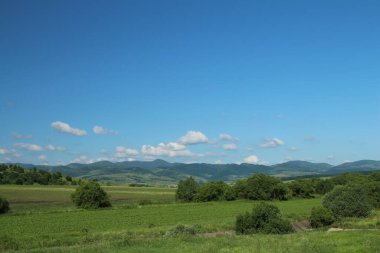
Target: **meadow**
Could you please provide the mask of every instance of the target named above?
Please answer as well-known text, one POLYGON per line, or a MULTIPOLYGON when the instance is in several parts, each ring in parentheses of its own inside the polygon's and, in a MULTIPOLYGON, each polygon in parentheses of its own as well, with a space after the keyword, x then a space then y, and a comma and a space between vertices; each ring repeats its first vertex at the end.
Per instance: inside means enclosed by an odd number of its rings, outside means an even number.
MULTIPOLYGON (((174 198, 175 190, 170 188, 114 186, 104 186, 105 190, 110 194, 113 207, 100 210, 85 210, 77 209, 71 204, 70 195, 76 187, 68 186, 27 186, 1 185, 0 194, 8 199, 12 209, 10 213, 0 216, 0 251, 7 252, 252 252, 253 248, 255 252, 378 252, 380 248, 380 233, 375 230, 359 230, 334 232, 318 231, 307 231, 286 235, 267 235, 235 236, 232 232, 236 215, 249 210, 258 202, 245 200, 199 203, 175 203, 174 198), (198 236, 173 238, 165 236, 166 231, 179 223, 197 227, 198 236)), ((321 197, 310 199, 295 199, 288 201, 270 201, 279 207, 284 217, 292 221, 306 220, 312 207, 321 205, 321 197)), ((344 226, 363 229, 376 228, 379 224, 380 212, 376 211, 369 219, 347 220, 344 226)))

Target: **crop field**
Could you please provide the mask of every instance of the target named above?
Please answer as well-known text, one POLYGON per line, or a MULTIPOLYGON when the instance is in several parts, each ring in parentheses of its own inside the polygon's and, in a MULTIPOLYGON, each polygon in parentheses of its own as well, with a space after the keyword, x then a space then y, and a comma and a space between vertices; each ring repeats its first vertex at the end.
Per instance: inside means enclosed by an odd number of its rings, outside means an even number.
MULTIPOLYGON (((70 194, 74 192, 76 186, 52 186, 30 185, 0 185, 0 195, 8 199, 12 205, 12 212, 17 213, 29 211, 40 211, 40 212, 75 208, 70 198, 70 194)), ((147 200, 153 203, 173 203, 174 199, 175 189, 169 188, 145 187, 113 186, 104 186, 103 188, 111 195, 111 201, 113 205, 130 204, 137 203, 143 200, 147 200)))
MULTIPOLYGON (((70 195, 75 188, 70 186, 0 186, 0 194, 9 200, 12 209, 10 213, 0 216, 0 251, 7 252, 252 252, 253 248, 255 252, 378 252, 380 248, 380 233, 376 230, 328 232, 324 231, 308 231, 285 235, 267 235, 235 236, 232 232, 236 215, 249 210, 259 202, 246 200, 199 203, 174 203, 174 189, 166 188, 115 186, 104 187, 111 196, 113 207, 100 210, 87 210, 77 209, 71 204, 70 195), (193 237, 169 238, 165 236, 166 231, 179 223, 197 227, 199 234, 193 237), (142 205, 141 201, 150 201, 142 205)), ((279 207, 284 217, 292 221, 306 220, 312 207, 321 205, 321 197, 312 199, 295 199, 288 201, 274 201, 270 202, 279 207)), ((370 218, 363 220, 347 220, 345 226, 364 229, 379 227, 380 211, 376 211, 370 218)))

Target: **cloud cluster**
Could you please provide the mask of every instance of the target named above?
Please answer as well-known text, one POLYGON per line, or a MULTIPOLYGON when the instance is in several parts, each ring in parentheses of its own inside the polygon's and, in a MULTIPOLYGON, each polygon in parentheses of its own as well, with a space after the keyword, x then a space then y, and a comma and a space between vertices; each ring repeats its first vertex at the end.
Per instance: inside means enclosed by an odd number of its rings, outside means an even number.
POLYGON ((116 158, 125 158, 129 156, 136 156, 140 153, 138 151, 133 149, 127 148, 123 146, 117 146, 115 149, 116 152, 115 155, 116 158))
POLYGON ((66 133, 78 136, 83 136, 87 135, 87 132, 84 130, 76 128, 71 127, 69 124, 59 121, 54 121, 56 122, 52 122, 51 125, 53 128, 60 132, 66 133))
POLYGON ((148 156, 155 156, 176 157, 184 157, 193 156, 192 152, 186 148, 186 146, 181 143, 173 142, 171 142, 167 144, 161 143, 156 146, 147 145, 143 145, 141 149, 141 153, 148 156))
POLYGON ((96 125, 96 126, 93 127, 93 132, 96 134, 101 135, 105 135, 109 134, 113 135, 117 135, 117 132, 115 130, 111 130, 101 126, 96 125))
POLYGON ((208 137, 201 132, 199 131, 188 131, 186 135, 185 135, 180 138, 180 143, 184 144, 185 145, 190 145, 206 143, 208 142, 208 137))
POLYGON ((263 143, 258 145, 259 147, 264 148, 274 148, 278 147, 282 145, 284 145, 284 141, 280 140, 282 139, 277 138, 273 138, 271 139, 267 139, 266 142, 263 143))
POLYGON ((0 154, 3 155, 8 154, 9 153, 8 149, 0 147, 0 154))
POLYGON ((43 149, 40 145, 27 143, 17 143, 13 145, 16 147, 17 147, 28 150, 29 151, 42 151, 43 149))
POLYGON ((12 134, 11 134, 13 138, 17 139, 21 139, 25 138, 23 139, 28 139, 32 138, 32 135, 28 134, 29 135, 24 135, 13 132, 12 134))

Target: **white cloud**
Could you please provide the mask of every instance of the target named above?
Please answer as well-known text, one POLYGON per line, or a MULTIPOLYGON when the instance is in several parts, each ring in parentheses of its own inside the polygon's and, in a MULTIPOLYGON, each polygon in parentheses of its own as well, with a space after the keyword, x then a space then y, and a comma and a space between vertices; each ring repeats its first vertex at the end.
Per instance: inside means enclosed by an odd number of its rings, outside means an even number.
POLYGON ((231 136, 231 135, 224 133, 223 133, 219 135, 219 139, 225 141, 229 141, 238 142, 239 140, 239 138, 231 136))
POLYGON ((196 144, 207 143, 208 141, 208 137, 201 132, 199 131, 188 131, 186 135, 182 136, 180 139, 180 143, 187 145, 188 143, 189 145, 196 144))
POLYGON ((284 144, 284 141, 280 140, 282 139, 275 138, 271 138, 273 139, 267 139, 265 143, 259 144, 259 147, 264 148, 274 148, 280 146, 284 144))
POLYGON ((227 143, 229 144, 225 144, 222 146, 224 150, 236 150, 237 148, 236 144, 232 143, 227 143))
POLYGON ((216 164, 223 164, 222 160, 217 160, 213 163, 216 164))
POLYGON ((10 153, 9 152, 9 150, 5 148, 1 148, 0 146, 0 154, 3 155, 10 153))
POLYGON ((42 151, 43 149, 42 147, 36 144, 22 143, 18 143, 14 144, 15 147, 19 147, 30 151, 42 151))
POLYGON ((244 161, 245 163, 254 164, 258 164, 259 162, 259 160, 257 156, 255 155, 251 155, 249 156, 245 158, 244 157, 244 161))
POLYGON ((12 134, 11 134, 13 138, 20 139, 24 139, 22 138, 27 139, 33 138, 32 137, 32 135, 28 134, 29 135, 24 135, 13 132, 12 134))
POLYGON ((171 142, 167 144, 161 143, 156 147, 149 145, 143 145, 141 149, 141 153, 148 156, 156 156, 177 157, 182 157, 193 156, 193 153, 184 146, 183 144, 175 142, 171 142))
POLYGON ((116 158, 123 158, 129 156, 136 156, 140 153, 138 151, 133 149, 127 148, 123 146, 117 146, 115 149, 116 152, 115 155, 116 158))
POLYGON ((65 147, 59 146, 55 146, 48 144, 50 145, 48 145, 44 148, 49 151, 64 151, 66 150, 65 147))
POLYGON ((39 158, 38 159, 42 162, 47 162, 47 156, 45 155, 41 155, 37 157, 39 158))
POLYGON ((78 157, 70 161, 72 162, 69 163, 80 163, 85 164, 92 163, 93 161, 93 160, 84 155, 82 155, 78 157))
POLYGON ((329 155, 328 157, 327 155, 327 159, 332 160, 336 159, 335 158, 333 155, 329 155))
POLYGON ((100 134, 104 135, 109 134, 116 135, 117 133, 117 132, 113 130, 107 129, 101 126, 97 126, 97 125, 93 127, 93 131, 95 134, 99 134, 100 136, 100 134))
POLYGON ((101 154, 108 154, 109 153, 108 150, 104 149, 102 149, 98 152, 101 154))
POLYGON ((60 132, 66 133, 78 136, 83 136, 87 135, 87 132, 84 130, 76 128, 72 128, 69 124, 59 121, 54 121, 56 122, 52 122, 51 125, 53 128, 60 132))
POLYGON ((289 149, 287 150, 292 151, 297 151, 299 149, 297 148, 293 146, 294 147, 289 147, 289 149))

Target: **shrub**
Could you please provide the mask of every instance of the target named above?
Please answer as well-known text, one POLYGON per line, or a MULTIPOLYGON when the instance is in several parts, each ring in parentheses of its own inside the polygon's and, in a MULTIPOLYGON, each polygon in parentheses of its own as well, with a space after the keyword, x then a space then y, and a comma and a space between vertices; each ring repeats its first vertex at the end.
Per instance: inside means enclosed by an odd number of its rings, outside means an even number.
POLYGON ((190 177, 185 180, 181 180, 178 184, 178 186, 175 197, 177 199, 175 200, 180 200, 186 202, 190 202, 195 200, 195 198, 199 185, 192 177, 190 177))
POLYGON ((314 197, 312 195, 314 191, 314 190, 310 181, 308 180, 296 180, 294 181, 293 181, 288 184, 293 196, 297 197, 306 198, 310 198, 314 197))
POLYGON ((236 230, 237 234, 251 234, 255 233, 274 234, 283 234, 293 232, 293 229, 291 225, 288 221, 282 219, 281 214, 279 210, 276 206, 262 202, 253 208, 251 213, 246 212, 246 213, 238 215, 236 219, 236 230))
POLYGON ((372 207, 368 198, 365 191, 361 188, 357 186, 356 187, 350 186, 336 186, 330 193, 326 194, 323 200, 323 206, 330 210, 336 218, 349 217, 366 217, 370 214, 372 207))
POLYGON ((366 192, 372 205, 376 208, 380 208, 380 181, 374 181, 367 183, 364 187, 366 192))
POLYGON ((0 196, 0 214, 7 213, 10 209, 9 203, 5 198, 1 198, 0 196))
POLYGON ((316 193, 321 194, 325 194, 331 191, 334 187, 334 185, 332 181, 327 179, 325 180, 321 180, 316 183, 315 188, 316 193))
POLYGON ((287 188, 280 179, 270 176, 262 174, 257 174, 252 176, 247 179, 244 191, 246 194, 245 198, 256 200, 270 200, 275 199, 284 200, 288 198, 289 192, 287 188))
POLYGON ((151 200, 147 199, 143 199, 141 200, 137 203, 141 206, 145 205, 149 205, 153 204, 151 200))
POLYGON ((71 196, 72 199, 74 203, 77 207, 88 209, 93 209, 106 207, 110 207, 111 205, 108 194, 103 190, 99 184, 99 183, 92 181, 88 182, 80 185, 76 190, 71 196))
POLYGON ((311 211, 311 215, 309 219, 310 223, 313 228, 317 228, 331 225, 335 220, 333 213, 328 209, 324 207, 313 207, 311 211))
POLYGON ((236 198, 234 194, 234 193, 229 185, 223 182, 210 182, 203 185, 197 190, 196 197, 195 197, 197 201, 201 201, 205 202, 208 201, 229 200, 233 200, 236 198))
POLYGON ((165 236, 175 237, 178 236, 195 235, 196 235, 197 231, 196 228, 180 224, 177 225, 169 230, 165 233, 165 236))

